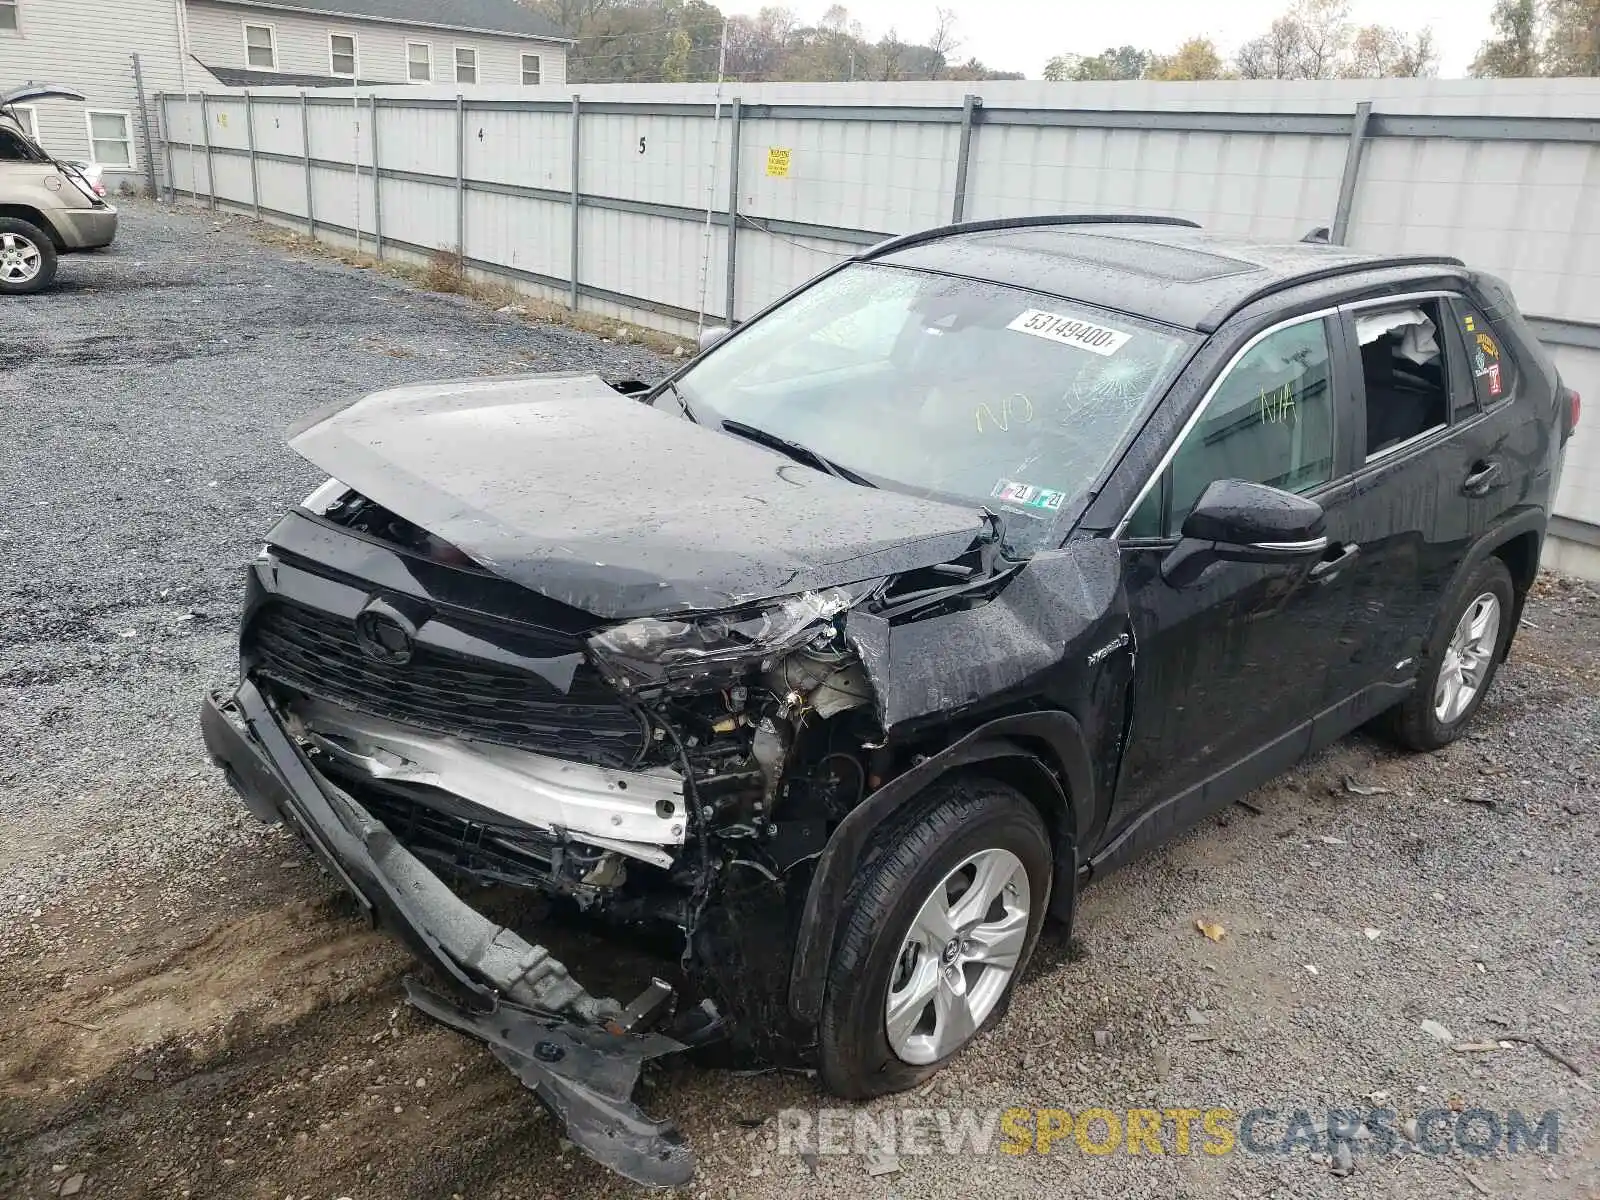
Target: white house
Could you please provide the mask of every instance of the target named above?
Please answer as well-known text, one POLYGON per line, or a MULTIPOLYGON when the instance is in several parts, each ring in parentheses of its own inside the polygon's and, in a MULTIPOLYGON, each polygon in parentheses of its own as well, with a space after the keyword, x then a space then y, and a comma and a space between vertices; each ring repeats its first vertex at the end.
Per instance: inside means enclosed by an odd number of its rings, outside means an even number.
POLYGON ((570 42, 547 17, 515 0, 0 0, 0 92, 28 82, 56 82, 86 93, 87 104, 48 100, 20 111, 45 149, 60 157, 93 161, 105 168, 110 182, 140 180, 150 164, 148 138, 159 140, 153 104, 142 111, 139 96, 231 86, 347 87, 355 84, 564 85, 570 42))

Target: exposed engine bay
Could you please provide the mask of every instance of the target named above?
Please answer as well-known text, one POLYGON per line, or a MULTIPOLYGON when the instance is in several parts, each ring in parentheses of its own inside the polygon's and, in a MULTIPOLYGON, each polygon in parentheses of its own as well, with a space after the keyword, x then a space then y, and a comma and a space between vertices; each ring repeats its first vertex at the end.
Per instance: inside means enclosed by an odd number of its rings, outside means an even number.
MULTIPOLYGON (((597 919, 675 927, 683 935, 683 965, 723 1007, 749 1001, 750 955, 780 945, 730 947, 724 921, 704 919, 728 886, 762 893, 780 915, 792 907, 830 830, 896 769, 868 673, 844 631, 850 610, 933 614, 975 601, 983 554, 895 582, 803 593, 741 611, 676 618, 647 617, 601 626, 563 655, 536 643, 546 636, 515 625, 452 631, 443 612, 414 626, 401 600, 363 601, 354 640, 367 654, 409 644, 410 659, 395 669, 409 681, 408 693, 376 684, 377 664, 331 653, 331 633, 317 628, 314 643, 295 631, 319 619, 287 598, 264 604, 246 631, 245 646, 283 710, 285 728, 323 773, 343 785, 425 865, 458 884, 529 889, 597 919), (470 723, 469 652, 487 653, 521 654, 524 690, 593 701, 598 687, 612 691, 615 709, 636 724, 631 737, 589 744, 470 723), (418 699, 418 691, 451 672, 458 686, 456 727, 418 699)), ((322 519, 450 568, 477 567, 467 553, 332 481, 306 503, 322 519)), ((766 1056, 800 1061, 803 1048, 780 1037, 781 986, 760 1004, 761 1021, 734 1035, 766 1056)), ((786 965, 775 956, 770 975, 777 980, 786 965)))
POLYGON ((1124 629, 1114 546, 1101 538, 1012 558, 999 514, 930 498, 854 486, 624 398, 594 377, 554 375, 401 388, 311 420, 290 446, 336 475, 276 524, 247 572, 238 688, 211 696, 201 714, 208 749, 258 816, 288 822, 372 916, 395 929, 452 988, 454 999, 409 984, 416 1006, 484 1042, 562 1119, 573 1141, 629 1178, 662 1185, 683 1182, 693 1163, 670 1123, 650 1120, 630 1099, 641 1066, 650 1059, 719 1041, 745 1063, 814 1066, 828 963, 851 881, 880 824, 942 773, 977 761, 1034 792, 1068 840, 1066 792, 1093 793, 1092 773, 1116 762, 1122 722, 1103 744, 1089 745, 1063 705, 1124 707, 1129 661, 1051 685, 1046 674, 1124 629), (547 946, 555 917, 648 942, 664 951, 619 1000, 588 989, 547 946), (589 505, 602 474, 630 480, 631 510, 589 505), (521 457, 530 435, 542 451, 536 472, 521 457))

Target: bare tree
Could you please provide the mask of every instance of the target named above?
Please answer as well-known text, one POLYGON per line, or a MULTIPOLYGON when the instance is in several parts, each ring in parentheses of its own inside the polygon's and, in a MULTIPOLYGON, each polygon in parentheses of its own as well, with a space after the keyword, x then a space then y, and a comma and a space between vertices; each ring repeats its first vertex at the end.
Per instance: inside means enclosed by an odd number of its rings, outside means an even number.
POLYGON ((934 31, 928 42, 928 48, 931 53, 931 74, 933 78, 940 78, 951 57, 962 43, 956 33, 957 16, 953 11, 939 6, 936 10, 936 22, 934 31))
POLYGON ((1350 41, 1349 7, 1348 0, 1301 0, 1290 14, 1301 26, 1304 79, 1328 79, 1338 75, 1340 65, 1350 41))
POLYGON ((1275 19, 1267 32, 1242 44, 1236 56, 1236 65, 1239 75, 1246 79, 1305 79, 1304 70, 1303 32, 1298 22, 1292 16, 1286 15, 1275 19))
POLYGON ((1432 75, 1438 65, 1432 30, 1426 27, 1413 36, 1392 27, 1371 25, 1357 30, 1352 40, 1349 56, 1342 74, 1351 78, 1416 77, 1432 75))

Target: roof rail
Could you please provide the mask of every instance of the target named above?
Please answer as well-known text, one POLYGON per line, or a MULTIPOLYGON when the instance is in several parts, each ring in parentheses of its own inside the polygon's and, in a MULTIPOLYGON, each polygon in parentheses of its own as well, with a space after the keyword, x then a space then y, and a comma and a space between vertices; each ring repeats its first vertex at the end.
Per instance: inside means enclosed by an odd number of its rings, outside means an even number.
POLYGON ((1021 228, 1097 224, 1124 224, 1174 226, 1199 229, 1198 223, 1184 218, 1116 213, 1112 214, 1047 214, 963 222, 932 228, 890 238, 871 247, 857 257, 862 260, 867 260, 892 252, 955 235, 1021 228))
POLYGON ((1226 301, 1216 307, 1195 325, 1198 332, 1212 333, 1232 316, 1254 302, 1301 285, 1352 274, 1386 269, 1391 267, 1430 266, 1465 267, 1464 261, 1456 257, 1437 255, 1401 255, 1377 259, 1362 257, 1334 263, 1316 270, 1278 278, 1258 288, 1226 301))

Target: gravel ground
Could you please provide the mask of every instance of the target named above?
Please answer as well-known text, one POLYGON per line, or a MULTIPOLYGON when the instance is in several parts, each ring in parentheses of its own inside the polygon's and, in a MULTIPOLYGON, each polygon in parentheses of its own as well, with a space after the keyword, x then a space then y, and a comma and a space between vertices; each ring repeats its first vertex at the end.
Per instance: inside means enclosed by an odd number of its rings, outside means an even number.
MULTIPOLYGON (((135 204, 113 252, 64 260, 60 287, 0 314, 0 758, 0 1196, 239 1197, 364 1200, 627 1195, 633 1190, 564 1146, 529 1096, 477 1046, 409 1012, 398 997, 407 954, 368 929, 286 835, 251 822, 203 760, 194 721, 200 693, 229 675, 240 566, 267 525, 318 481, 282 444, 282 430, 301 413, 357 393, 429 378, 568 367, 650 378, 664 367, 651 353, 554 326, 529 324, 320 259, 295 260, 252 241, 249 223, 135 204)), ((1353 737, 1204 827, 1087 890, 1074 942, 1048 931, 1007 1021, 922 1092, 850 1111, 882 1124, 901 1110, 1089 1109, 1392 1107, 1402 1119, 1432 1107, 1560 1112, 1558 1153, 1358 1156, 1349 1178, 1335 1177, 1325 1154, 1086 1154, 1068 1137, 1046 1155, 914 1153, 797 1154, 778 1143, 779 1112, 828 1106, 811 1080, 673 1067, 647 1079, 646 1104, 678 1118, 702 1155, 694 1195, 1305 1197, 1600 1196, 1600 908, 1592 870, 1600 824, 1600 595, 1580 583, 1544 578, 1526 630, 1470 738, 1440 754, 1407 757, 1353 737), (1426 1019, 1491 1050, 1460 1051, 1421 1030, 1426 1019), (1196 919, 1224 926, 1222 942, 1202 938, 1196 919), (1509 1034, 1536 1036, 1574 1069, 1509 1034)))

